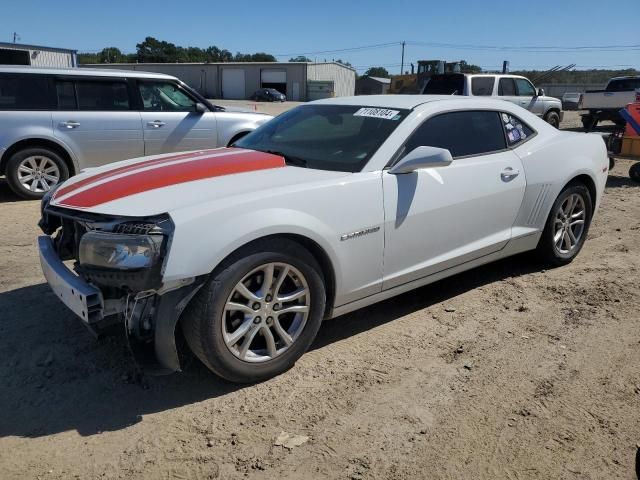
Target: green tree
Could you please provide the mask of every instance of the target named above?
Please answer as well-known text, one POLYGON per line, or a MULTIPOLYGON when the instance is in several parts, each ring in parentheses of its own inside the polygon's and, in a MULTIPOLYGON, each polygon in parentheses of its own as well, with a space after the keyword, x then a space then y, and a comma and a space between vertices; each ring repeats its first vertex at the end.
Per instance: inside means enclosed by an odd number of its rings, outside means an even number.
POLYGON ((382 67, 370 67, 369 69, 365 71, 364 75, 367 76, 385 78, 390 78, 390 75, 386 68, 382 67))
POLYGON ((482 68, 479 66, 472 64, 467 63, 464 59, 460 61, 461 72, 464 73, 478 73, 482 72, 482 68))
POLYGON ((312 60, 311 59, 307 57, 302 55, 303 56, 299 56, 295 57, 289 59, 289 62, 312 62, 312 60))
POLYGON ((119 49, 115 47, 108 47, 101 50, 97 55, 97 63, 121 63, 125 61, 125 57, 119 49))

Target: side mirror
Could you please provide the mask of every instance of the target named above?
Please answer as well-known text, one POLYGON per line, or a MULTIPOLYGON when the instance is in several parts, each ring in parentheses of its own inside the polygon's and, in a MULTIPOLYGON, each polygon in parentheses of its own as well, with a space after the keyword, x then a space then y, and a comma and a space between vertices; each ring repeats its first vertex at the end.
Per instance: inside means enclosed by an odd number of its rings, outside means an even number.
POLYGON ((205 113, 208 111, 207 107, 203 104, 199 102, 195 104, 195 112, 201 114, 205 113))
POLYGON ((405 156, 388 171, 393 175, 410 173, 416 170, 420 169, 440 167, 448 166, 452 163, 453 159, 449 150, 435 147, 423 146, 419 146, 410 152, 405 156))
POLYGON ((537 96, 544 96, 545 94, 545 93, 544 89, 540 88, 539 88, 537 92, 537 96))

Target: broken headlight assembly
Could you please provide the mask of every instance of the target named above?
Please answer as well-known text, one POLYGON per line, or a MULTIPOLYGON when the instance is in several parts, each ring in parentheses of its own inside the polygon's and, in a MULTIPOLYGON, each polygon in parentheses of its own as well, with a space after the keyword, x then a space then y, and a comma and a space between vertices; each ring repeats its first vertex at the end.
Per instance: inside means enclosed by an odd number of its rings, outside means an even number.
POLYGON ((92 231, 83 235, 79 244, 78 259, 81 266, 121 270, 125 271, 152 268, 161 260, 162 244, 164 237, 160 235, 134 235, 92 231))

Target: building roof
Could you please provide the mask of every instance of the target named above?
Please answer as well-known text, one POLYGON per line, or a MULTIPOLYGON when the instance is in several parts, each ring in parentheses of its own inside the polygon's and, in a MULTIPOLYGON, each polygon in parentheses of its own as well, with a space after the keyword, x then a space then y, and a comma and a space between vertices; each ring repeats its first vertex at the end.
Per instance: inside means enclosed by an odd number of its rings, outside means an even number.
POLYGON ((143 63, 121 63, 99 64, 87 64, 87 66, 93 67, 109 65, 123 65, 130 66, 151 65, 155 66, 172 65, 205 65, 228 66, 243 66, 250 65, 263 66, 261 65, 270 66, 277 66, 300 65, 308 66, 327 65, 336 65, 355 72, 354 68, 338 62, 192 62, 166 63, 158 63, 147 62, 143 63))
POLYGON ((39 50, 52 51, 70 53, 76 53, 77 50, 62 48, 52 47, 33 45, 12 43, 4 42, 0 42, 0 48, 20 49, 39 50))
POLYGON ((367 78, 369 78, 375 81, 385 84, 389 84, 391 83, 391 79, 389 78, 375 77, 371 76, 367 76, 367 78))

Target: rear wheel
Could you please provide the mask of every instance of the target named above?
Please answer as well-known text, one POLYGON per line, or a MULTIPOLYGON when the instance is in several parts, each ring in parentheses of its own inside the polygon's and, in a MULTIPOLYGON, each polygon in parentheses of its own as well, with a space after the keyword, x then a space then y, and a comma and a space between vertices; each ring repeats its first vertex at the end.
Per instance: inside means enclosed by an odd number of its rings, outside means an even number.
POLYGON ((19 196, 29 199, 39 199, 52 188, 69 177, 69 172, 64 160, 55 152, 45 147, 34 147, 21 150, 12 155, 7 163, 6 172, 7 181, 11 189, 19 196))
POLYGON ((549 111, 545 116, 544 120, 551 125, 556 128, 559 128, 560 124, 560 117, 558 113, 554 111, 549 111))
POLYGON ((189 305, 183 320, 183 331, 188 344, 197 357, 216 374, 230 381, 241 383, 261 381, 288 370, 310 346, 321 324, 325 305, 325 292, 321 270, 312 255, 297 243, 284 239, 265 240, 236 256, 226 263, 226 268, 216 273, 189 305))
POLYGON ((630 167, 629 171, 629 175, 632 180, 636 182, 640 182, 640 162, 637 162, 630 167))
POLYGON ((578 255, 585 242, 592 216, 592 201, 589 191, 585 185, 580 183, 574 183, 566 187, 560 194, 553 205, 537 248, 537 252, 540 258, 547 263, 558 266, 568 264, 578 255))

